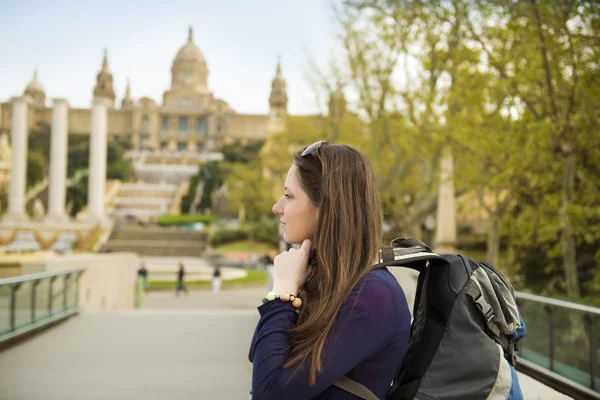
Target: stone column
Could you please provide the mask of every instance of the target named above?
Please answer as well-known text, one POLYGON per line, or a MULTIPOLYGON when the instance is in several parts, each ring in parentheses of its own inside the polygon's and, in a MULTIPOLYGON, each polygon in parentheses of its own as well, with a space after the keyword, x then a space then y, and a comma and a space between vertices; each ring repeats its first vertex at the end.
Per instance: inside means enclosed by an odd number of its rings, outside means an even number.
POLYGON ((50 166, 49 181, 49 199, 47 219, 48 221, 64 222, 68 220, 65 210, 68 143, 68 105, 65 99, 53 99, 52 123, 51 132, 50 166))
POLYGON ((8 205, 8 209, 7 213, 3 219, 4 222, 26 222, 28 218, 25 213, 26 180, 27 176, 28 128, 28 110, 30 99, 26 96, 12 98, 12 105, 11 140, 11 166, 8 205))
POLYGON ((88 209, 87 219, 92 222, 101 222, 105 220, 104 205, 106 174, 107 150, 107 109, 110 103, 107 99, 99 98, 95 98, 93 101, 91 117, 91 133, 89 163, 88 209))
POLYGON ((441 161, 440 184, 438 194, 438 199, 436 221, 437 227, 435 237, 436 246, 435 251, 439 253, 456 253, 456 213, 455 192, 453 182, 453 157, 450 151, 446 150, 441 161))

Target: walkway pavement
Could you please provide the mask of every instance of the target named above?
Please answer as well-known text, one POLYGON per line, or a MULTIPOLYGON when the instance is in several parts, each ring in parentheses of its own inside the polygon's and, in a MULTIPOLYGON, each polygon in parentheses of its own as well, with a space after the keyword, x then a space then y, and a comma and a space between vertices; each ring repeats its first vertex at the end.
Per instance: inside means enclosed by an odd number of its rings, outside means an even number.
POLYGON ((197 310, 250 310, 255 315, 259 315, 255 308, 260 304, 261 298, 267 293, 267 287, 258 287, 239 289, 223 289, 219 295, 214 295, 209 288, 196 290, 189 290, 188 295, 183 294, 176 296, 174 291, 159 291, 146 293, 144 300, 144 309, 197 310))
MULTIPOLYGON (((207 290, 191 291, 189 296, 176 297, 172 292, 157 292, 148 294, 145 303, 147 309, 106 313, 85 314, 73 318, 5 351, 0 353, 0 400, 105 400, 212 399, 221 400, 246 399, 251 380, 251 365, 247 359, 248 348, 258 317, 256 308, 265 292, 264 288, 259 288, 225 290, 217 297, 207 290)), ((520 379, 526 400, 559 400, 568 398, 520 373, 520 379)))

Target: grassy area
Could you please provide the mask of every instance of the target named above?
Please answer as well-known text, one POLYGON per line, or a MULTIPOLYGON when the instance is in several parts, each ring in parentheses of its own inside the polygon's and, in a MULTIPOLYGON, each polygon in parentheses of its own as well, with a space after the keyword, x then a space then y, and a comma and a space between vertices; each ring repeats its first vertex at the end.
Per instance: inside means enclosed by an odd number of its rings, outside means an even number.
MULTIPOLYGON (((255 286, 267 283, 268 277, 266 271, 247 270, 248 274, 246 277, 229 280, 222 280, 222 288, 226 288, 250 286, 255 286)), ((147 290, 175 289, 176 281, 149 281, 147 290)), ((211 280, 197 280, 195 281, 186 281, 185 283, 187 288, 207 288, 211 287, 211 280)))
POLYGON ((268 243, 258 242, 251 240, 243 240, 245 241, 240 241, 229 243, 216 247, 215 250, 220 251, 241 251, 253 253, 270 253, 278 251, 277 247, 273 245, 268 243))

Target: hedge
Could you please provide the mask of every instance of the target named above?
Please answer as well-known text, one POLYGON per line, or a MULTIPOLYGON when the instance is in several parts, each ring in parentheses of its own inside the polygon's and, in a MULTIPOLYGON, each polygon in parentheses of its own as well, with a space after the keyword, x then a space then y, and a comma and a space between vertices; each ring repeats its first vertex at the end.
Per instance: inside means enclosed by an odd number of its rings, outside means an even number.
POLYGON ((210 237, 210 244, 214 247, 219 245, 249 239, 249 233, 247 229, 224 229, 213 232, 210 237))
POLYGON ((209 225, 219 219, 219 217, 215 215, 207 214, 181 214, 179 215, 167 215, 159 217, 158 222, 159 225, 162 226, 185 225, 195 223, 202 223, 206 225, 209 225))
POLYGON ((239 229, 224 229, 213 232, 210 238, 210 242, 212 246, 216 246, 233 242, 250 239, 259 242, 277 245, 279 244, 279 239, 278 222, 260 222, 258 223, 250 224, 246 225, 239 229))

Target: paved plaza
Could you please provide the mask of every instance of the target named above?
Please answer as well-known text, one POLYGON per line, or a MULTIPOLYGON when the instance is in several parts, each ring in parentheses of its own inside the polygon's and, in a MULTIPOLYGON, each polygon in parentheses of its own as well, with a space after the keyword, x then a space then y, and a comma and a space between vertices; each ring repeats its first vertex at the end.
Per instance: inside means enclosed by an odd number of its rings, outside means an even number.
MULTIPOLYGON (((264 288, 257 288, 223 290, 217 297, 208 290, 190 291, 189 296, 176 297, 172 292, 155 292, 147 295, 144 310, 94 313, 79 315, 40 334, 0 353, 0 400, 187 400, 208 399, 223 400, 246 399, 251 383, 251 365, 246 358, 252 334, 258 319, 256 308, 265 292, 264 288)), ((520 379, 527 400, 559 400, 568 398, 521 374, 520 379)))

